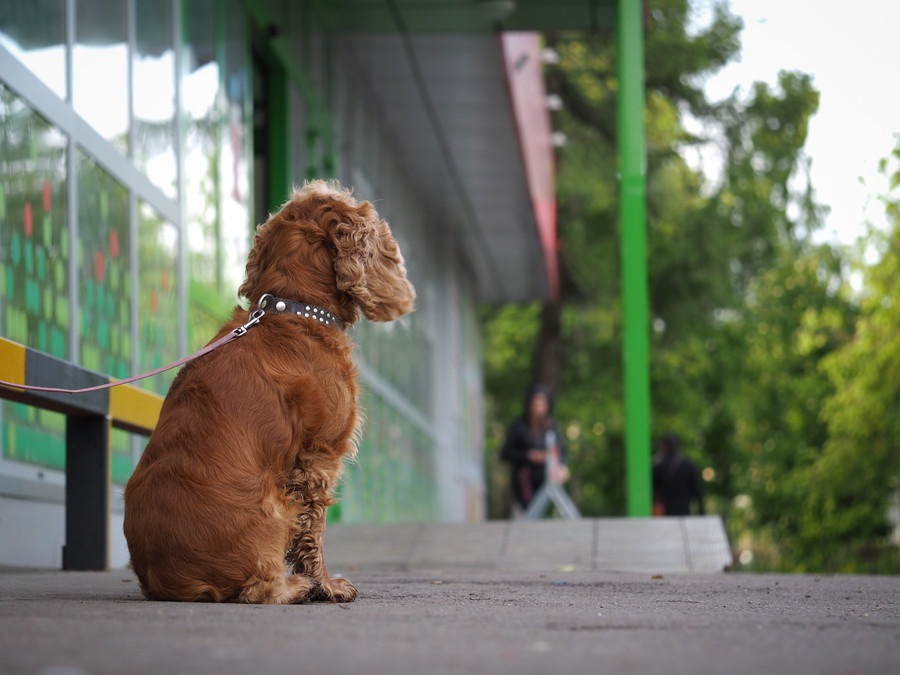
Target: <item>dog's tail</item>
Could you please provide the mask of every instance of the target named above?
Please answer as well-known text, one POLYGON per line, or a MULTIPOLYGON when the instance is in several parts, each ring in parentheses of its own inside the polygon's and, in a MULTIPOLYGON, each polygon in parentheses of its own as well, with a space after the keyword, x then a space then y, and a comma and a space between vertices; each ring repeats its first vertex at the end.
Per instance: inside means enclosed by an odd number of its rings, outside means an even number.
POLYGON ((204 581, 186 578, 182 575, 178 575, 180 577, 174 584, 171 578, 162 579, 148 566, 138 576, 143 595, 149 600, 166 601, 197 602, 226 602, 236 600, 238 595, 237 590, 229 592, 204 581))

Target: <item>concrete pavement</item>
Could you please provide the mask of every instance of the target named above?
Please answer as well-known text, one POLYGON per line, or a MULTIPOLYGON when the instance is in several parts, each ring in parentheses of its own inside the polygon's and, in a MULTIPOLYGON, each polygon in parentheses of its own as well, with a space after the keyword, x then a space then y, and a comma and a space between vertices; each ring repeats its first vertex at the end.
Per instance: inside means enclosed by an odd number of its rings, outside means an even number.
POLYGON ((625 519, 617 518, 524 521, 514 520, 458 524, 446 523, 422 523, 387 525, 343 525, 326 529, 327 562, 336 570, 363 564, 367 569, 396 570, 432 570, 446 568, 472 568, 514 571, 577 571, 638 572, 652 574, 679 573, 719 573, 734 563, 720 516, 625 519))
MULTIPOLYGON (((409 555, 397 565, 385 565, 376 555, 348 559, 351 544, 340 543, 353 528, 334 527, 328 541, 330 568, 351 578, 361 591, 358 601, 348 604, 318 604, 283 607, 166 603, 143 601, 131 572, 0 571, 0 672, 5 674, 80 675, 88 673, 215 673, 219 675, 282 673, 396 675, 594 673, 634 674, 673 673, 743 675, 753 673, 829 673, 851 675, 900 672, 900 577, 754 575, 730 573, 683 573, 617 572, 590 566, 554 560, 527 570, 496 562, 497 541, 478 525, 467 538, 464 525, 451 535, 470 541, 469 559, 412 563, 409 555)), ((394 542, 397 534, 368 525, 369 541, 394 542)), ((431 550, 423 538, 441 530, 428 527, 406 552, 431 550)), ((502 524, 486 524, 503 534, 502 524)))

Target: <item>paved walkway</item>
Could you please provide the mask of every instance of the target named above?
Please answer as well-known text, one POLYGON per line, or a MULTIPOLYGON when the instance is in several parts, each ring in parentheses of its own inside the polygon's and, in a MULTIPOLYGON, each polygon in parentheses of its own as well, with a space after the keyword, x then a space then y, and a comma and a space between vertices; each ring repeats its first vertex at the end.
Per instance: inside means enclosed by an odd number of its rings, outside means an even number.
POLYGON ((344 572, 361 589, 358 601, 348 604, 318 604, 283 607, 167 603, 143 601, 132 573, 123 570, 99 573, 0 571, 0 673, 46 675, 192 673, 265 675, 269 673, 397 675, 522 674, 742 674, 767 673, 860 675, 897 673, 900 662, 900 577, 754 575, 731 573, 683 573, 617 572, 599 568, 603 557, 542 559, 541 545, 569 528, 567 523, 538 523, 535 552, 522 551, 533 569, 517 569, 519 523, 482 525, 414 528, 406 552, 387 565, 384 559, 402 529, 332 527, 327 555, 333 572, 344 572), (468 541, 469 552, 440 562, 423 554, 455 540, 468 541), (484 534, 494 528, 506 545, 495 551, 496 538, 484 534), (373 555, 350 558, 356 544, 373 555))
POLYGON ((732 555, 721 519, 717 516, 684 518, 602 519, 524 521, 520 520, 462 524, 440 523, 333 527, 326 531, 326 559, 333 569, 353 567, 361 563, 368 569, 421 570, 472 568, 514 571, 569 571, 584 570, 657 574, 678 573, 718 573, 732 565, 732 555))

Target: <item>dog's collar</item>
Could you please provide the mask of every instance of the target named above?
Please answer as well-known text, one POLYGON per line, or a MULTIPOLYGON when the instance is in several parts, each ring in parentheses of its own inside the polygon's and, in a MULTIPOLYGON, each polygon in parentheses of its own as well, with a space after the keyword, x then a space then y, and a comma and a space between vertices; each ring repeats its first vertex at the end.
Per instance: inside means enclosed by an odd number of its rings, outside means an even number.
POLYGON ((344 329, 344 322, 332 312, 324 308, 310 303, 294 301, 276 297, 266 293, 261 296, 257 306, 267 312, 282 314, 293 314, 299 317, 308 318, 325 325, 332 325, 342 330, 344 329))

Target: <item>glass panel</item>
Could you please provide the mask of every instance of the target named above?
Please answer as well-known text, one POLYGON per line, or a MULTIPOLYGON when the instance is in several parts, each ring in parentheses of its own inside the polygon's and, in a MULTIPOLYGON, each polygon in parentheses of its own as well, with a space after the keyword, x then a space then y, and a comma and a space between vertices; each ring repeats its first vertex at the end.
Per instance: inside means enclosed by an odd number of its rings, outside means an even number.
POLYGON ((146 438, 123 431, 119 429, 110 428, 110 469, 112 482, 116 485, 125 485, 134 467, 134 449, 133 444, 137 443, 139 448, 146 444, 146 438))
POLYGON ((241 0, 223 0, 224 87, 225 103, 224 117, 226 128, 221 129, 219 178, 221 189, 221 273, 225 292, 234 300, 237 288, 243 280, 252 231, 251 210, 253 196, 251 192, 252 140, 252 125, 247 113, 252 104, 252 93, 248 88, 250 63, 245 11, 241 0))
POLYGON ((0 335, 62 358, 68 358, 69 305, 68 300, 67 267, 69 252, 65 174, 66 138, 62 133, 32 111, 8 89, 0 85, 0 335))
MULTIPOLYGON (((188 341, 190 350, 195 350, 210 340, 227 316, 235 301, 236 289, 242 279, 243 261, 239 273, 224 274, 225 244, 222 234, 223 210, 221 178, 223 146, 234 142, 223 126, 226 104, 222 87, 221 38, 223 19, 219 3, 209 0, 196 0, 184 5, 185 53, 185 74, 181 85, 186 121, 184 145, 186 234, 188 279, 188 341)), ((241 167, 226 168, 231 175, 241 167)), ((247 249, 245 244, 242 249, 244 257, 247 249)))
POLYGON ((2 434, 0 444, 3 448, 3 457, 12 460, 61 470, 65 469, 65 416, 61 414, 39 409, 21 404, 2 401, 2 434))
POLYGON ((358 460, 346 463, 340 491, 340 506, 328 517, 347 523, 378 522, 426 522, 434 519, 437 514, 437 493, 434 477, 432 445, 427 438, 385 402, 363 390, 359 401, 368 419, 364 439, 360 445, 358 460))
POLYGON ((134 56, 133 85, 133 108, 135 131, 134 161, 165 194, 173 199, 176 195, 175 119, 175 65, 172 3, 153 0, 137 0, 136 5, 136 52, 134 56))
POLYGON ((332 112, 335 106, 334 93, 334 79, 332 70, 334 53, 333 41, 320 19, 318 8, 308 4, 304 6, 309 10, 309 30, 307 52, 304 62, 307 74, 319 98, 319 109, 316 116, 318 121, 310 126, 308 136, 308 152, 311 159, 309 173, 316 172, 316 177, 333 177, 336 171, 335 144, 332 112))
MULTIPOLYGON (((58 130, 32 111, 8 89, 0 85, 0 335, 62 358, 69 357, 69 312, 67 274, 69 251, 65 173, 66 139, 58 130)), ((64 468, 64 416, 4 401, 0 405, 0 444, 5 458, 55 468, 64 468)))
POLYGON ((130 320, 131 286, 129 255, 129 211, 127 191, 105 171, 83 154, 79 153, 78 198, 79 240, 77 244, 79 292, 80 363, 87 368, 119 378, 130 375, 131 346, 130 320))
POLYGON ((4 0, 0 5, 0 44, 15 56, 60 98, 66 98, 66 49, 65 0, 46 0, 40 3, 38 12, 34 0, 4 0))
POLYGON ((428 377, 428 347, 421 314, 412 314, 399 322, 389 323, 372 322, 362 319, 352 328, 353 336, 366 363, 375 370, 409 401, 425 413, 429 410, 430 392, 428 377))
POLYGON ((126 9, 125 0, 79 0, 76 4, 76 42, 73 55, 73 102, 76 112, 125 155, 128 149, 128 54, 126 9))
POLYGON ((306 3, 304 7, 308 13, 306 28, 307 30, 304 60, 304 67, 312 85, 325 105, 331 105, 327 67, 330 60, 330 40, 323 26, 319 20, 318 13, 311 3, 306 3))
POLYGON ((298 185, 312 173, 308 156, 307 133, 309 127, 307 102, 302 94, 296 89, 292 87, 290 93, 290 107, 289 122, 291 150, 289 157, 291 176, 291 180, 298 185))
MULTIPOLYGON (((140 203, 138 209, 138 370, 143 373, 174 361, 178 355, 177 347, 178 325, 177 268, 178 232, 174 225, 164 220, 148 205, 140 203)), ((139 382, 141 386, 164 395, 177 371, 172 370, 139 382)))

